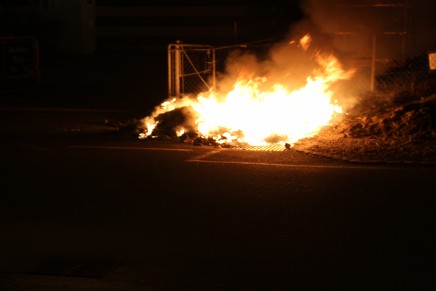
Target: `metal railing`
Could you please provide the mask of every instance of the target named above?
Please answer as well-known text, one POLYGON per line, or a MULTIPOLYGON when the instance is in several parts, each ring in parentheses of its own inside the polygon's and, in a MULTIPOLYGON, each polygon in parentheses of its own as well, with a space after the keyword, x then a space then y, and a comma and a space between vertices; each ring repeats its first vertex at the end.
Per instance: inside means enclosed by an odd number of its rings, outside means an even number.
POLYGON ((213 46, 201 44, 184 44, 180 42, 168 45, 168 93, 169 97, 179 97, 186 94, 196 94, 201 92, 213 90, 215 87, 216 78, 215 57, 215 49, 213 46))
MULTIPOLYGON (((349 47, 351 51, 343 58, 340 54, 338 58, 341 63, 344 59, 349 66, 355 68, 356 72, 350 85, 350 91, 359 95, 372 94, 393 99, 407 95, 411 98, 428 95, 436 92, 436 70, 430 68, 429 59, 429 53, 436 53, 436 34, 416 34, 396 35, 368 36, 366 44, 359 42, 360 46, 355 49, 349 47), (386 44, 385 39, 393 40, 386 44)), ((216 88, 216 75, 225 71, 225 67, 228 56, 238 50, 242 53, 252 53, 261 59, 268 56, 270 48, 274 46, 275 42, 263 42, 259 43, 241 44, 227 46, 215 47, 209 45, 176 43, 168 46, 168 88, 170 98, 187 94, 196 94, 216 88)), ((340 41, 343 37, 336 34, 331 37, 338 37, 340 41)))

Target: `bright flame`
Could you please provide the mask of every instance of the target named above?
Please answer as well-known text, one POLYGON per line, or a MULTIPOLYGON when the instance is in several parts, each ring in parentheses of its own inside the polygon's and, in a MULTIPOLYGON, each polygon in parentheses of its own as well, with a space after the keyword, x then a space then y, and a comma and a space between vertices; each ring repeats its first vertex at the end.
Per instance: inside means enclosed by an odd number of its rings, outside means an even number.
POLYGON ((304 35, 300 40, 299 43, 301 48, 306 51, 309 47, 312 41, 312 39, 309 34, 304 35))
MULTIPOLYGON (((343 70, 337 59, 332 55, 324 55, 318 52, 315 57, 319 67, 314 70, 312 75, 307 77, 305 86, 293 91, 282 84, 275 84, 265 90, 267 78, 245 79, 241 78, 235 81, 233 88, 228 93, 208 92, 202 93, 193 99, 188 98, 174 99, 166 101, 156 108, 152 115, 143 119, 143 123, 146 133, 143 137, 152 135, 153 130, 157 125, 156 117, 163 113, 186 106, 191 107, 198 116, 195 122, 197 132, 206 138, 213 138, 218 141, 247 143, 251 145, 264 145, 268 143, 288 143, 293 144, 303 138, 316 135, 323 127, 329 124, 336 114, 342 113, 342 109, 333 98, 334 93, 331 87, 336 81, 349 78, 354 72, 343 70)), ((300 46, 306 50, 311 41, 310 36, 306 35, 300 41, 300 46)), ((179 135, 185 132, 185 128, 176 128, 179 135)))

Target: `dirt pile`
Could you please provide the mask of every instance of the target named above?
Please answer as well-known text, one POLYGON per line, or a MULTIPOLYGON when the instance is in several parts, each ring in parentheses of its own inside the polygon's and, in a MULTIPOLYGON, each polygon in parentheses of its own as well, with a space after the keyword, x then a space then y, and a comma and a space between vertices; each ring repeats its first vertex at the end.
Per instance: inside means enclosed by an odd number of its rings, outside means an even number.
POLYGON ((324 128, 317 136, 299 141, 294 147, 295 149, 312 153, 346 160, 366 162, 424 163, 436 163, 436 94, 428 97, 401 105, 382 108, 367 108, 346 116, 335 125, 324 128))

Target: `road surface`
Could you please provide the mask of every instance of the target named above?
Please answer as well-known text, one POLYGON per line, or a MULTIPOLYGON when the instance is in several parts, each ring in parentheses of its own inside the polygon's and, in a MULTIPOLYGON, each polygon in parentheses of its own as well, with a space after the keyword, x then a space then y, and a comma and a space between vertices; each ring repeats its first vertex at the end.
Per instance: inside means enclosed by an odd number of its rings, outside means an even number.
POLYGON ((65 138, 22 138, 2 142, 0 159, 1 183, 0 232, 0 290, 191 290, 229 289, 236 290, 296 290, 342 288, 354 290, 395 289, 436 289, 435 228, 435 168, 430 166, 394 165, 369 165, 332 160, 291 150, 279 151, 245 151, 158 141, 148 142, 111 134, 73 136, 65 138))

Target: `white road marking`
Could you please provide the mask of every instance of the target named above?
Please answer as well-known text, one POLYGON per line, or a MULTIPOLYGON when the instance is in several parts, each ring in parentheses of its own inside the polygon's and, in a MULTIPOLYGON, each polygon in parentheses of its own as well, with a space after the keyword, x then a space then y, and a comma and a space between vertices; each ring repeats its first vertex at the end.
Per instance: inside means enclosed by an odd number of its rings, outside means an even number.
POLYGON ((121 150, 137 150, 164 151, 168 151, 187 152, 191 152, 194 150, 190 149, 170 148, 164 148, 136 147, 125 147, 105 146, 82 146, 78 145, 80 146, 70 146, 71 148, 75 148, 94 149, 102 149, 121 150))
POLYGON ((128 110, 108 109, 98 109, 76 108, 51 108, 37 107, 39 108, 26 107, 22 108, 18 107, 2 107, 4 108, 0 108, 0 111, 11 111, 32 112, 91 112, 89 113, 96 112, 104 112, 109 113, 113 112, 113 113, 117 112, 121 113, 122 112, 129 112, 128 110))
POLYGON ((217 150, 209 151, 200 155, 197 156, 190 160, 201 160, 209 157, 218 153, 222 151, 223 150, 219 149, 217 150))
MULTIPOLYGON (((383 165, 358 164, 350 165, 327 165, 305 164, 295 164, 273 163, 254 162, 234 161, 205 160, 205 159, 222 151, 222 148, 217 150, 209 151, 193 158, 194 159, 185 160, 185 162, 190 163, 198 163, 221 164, 246 165, 263 166, 281 167, 296 168, 316 168, 323 169, 321 168, 336 169, 361 169, 394 170, 405 170, 410 169, 409 167, 400 165, 395 166, 383 165)), ((195 150, 189 149, 173 148, 127 147, 103 146, 84 146, 79 145, 75 146, 69 146, 72 148, 95 149, 124 150, 163 151, 186 152, 192 152, 195 150)), ((424 168, 414 168, 414 170, 427 170, 424 168)))
POLYGON ((209 160, 191 159, 184 161, 190 163, 199 163, 222 164, 246 165, 263 166, 283 167, 296 168, 314 168, 345 169, 371 169, 384 170, 388 169, 392 170, 393 169, 408 169, 406 168, 396 167, 392 166, 392 167, 380 165, 381 166, 367 165, 325 165, 303 164, 293 164, 271 163, 254 162, 232 161, 217 161, 209 160))

